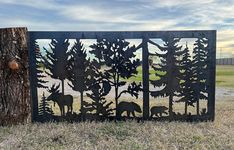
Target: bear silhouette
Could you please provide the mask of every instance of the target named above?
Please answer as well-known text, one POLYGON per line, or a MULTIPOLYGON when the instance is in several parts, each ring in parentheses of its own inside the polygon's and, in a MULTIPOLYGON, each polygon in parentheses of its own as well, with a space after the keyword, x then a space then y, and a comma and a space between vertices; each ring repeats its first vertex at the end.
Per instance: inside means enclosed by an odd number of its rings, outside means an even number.
POLYGON ((158 117, 160 116, 161 117, 163 113, 165 114, 169 114, 165 111, 169 109, 168 108, 164 106, 153 106, 151 109, 151 117, 150 115, 151 119, 154 115, 158 117))
POLYGON ((131 113, 133 117, 137 117, 135 115, 135 111, 139 113, 142 113, 142 111, 139 105, 133 102, 128 102, 122 101, 124 102, 120 102, 117 107, 117 117, 121 117, 122 114, 125 110, 127 113, 127 117, 131 117, 130 116, 131 113))

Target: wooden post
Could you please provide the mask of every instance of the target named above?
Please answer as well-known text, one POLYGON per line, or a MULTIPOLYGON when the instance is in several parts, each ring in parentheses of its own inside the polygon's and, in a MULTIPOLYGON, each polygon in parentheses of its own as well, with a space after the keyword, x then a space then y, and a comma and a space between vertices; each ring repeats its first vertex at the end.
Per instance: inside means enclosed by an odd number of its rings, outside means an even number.
POLYGON ((148 45, 148 38, 144 37, 143 36, 142 45, 142 70, 143 74, 142 72, 143 77, 142 75, 143 81, 143 119, 145 120, 149 119, 149 63, 148 56, 149 58, 148 45))
POLYGON ((31 122, 31 103, 30 96, 29 79, 28 60, 27 33, 27 28, 7 28, 5 29, 0 29, 0 125, 8 125, 20 123, 24 123, 31 122))

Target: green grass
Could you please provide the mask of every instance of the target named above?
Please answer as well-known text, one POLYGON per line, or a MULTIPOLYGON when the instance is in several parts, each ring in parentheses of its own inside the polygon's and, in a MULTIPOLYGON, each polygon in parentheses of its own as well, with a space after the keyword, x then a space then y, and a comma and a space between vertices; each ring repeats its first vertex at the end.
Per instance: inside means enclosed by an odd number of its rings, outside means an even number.
POLYGON ((234 85, 234 65, 218 65, 216 69, 216 85, 220 87, 232 87, 233 89, 234 85))
MULTIPOLYGON (((232 65, 228 65, 222 66, 218 65, 216 69, 216 85, 220 87, 234 87, 234 65, 230 66, 232 65)), ((126 81, 136 81, 141 82, 142 80, 142 67, 138 67, 137 69, 138 73, 135 77, 132 77, 126 81)), ((155 72, 151 67, 149 71, 150 75, 150 80, 154 80, 159 79, 159 78, 155 76, 155 72)), ((157 72, 161 74, 163 73, 157 72)))
MULTIPOLYGON (((136 76, 132 77, 126 81, 136 81, 141 82, 142 80, 142 67, 138 67, 137 69, 138 73, 136 76)), ((156 71, 152 68, 150 68, 149 71, 150 76, 150 80, 155 80, 160 78, 156 76, 155 75, 156 71)), ((157 73, 162 74, 164 74, 158 71, 157 73)))

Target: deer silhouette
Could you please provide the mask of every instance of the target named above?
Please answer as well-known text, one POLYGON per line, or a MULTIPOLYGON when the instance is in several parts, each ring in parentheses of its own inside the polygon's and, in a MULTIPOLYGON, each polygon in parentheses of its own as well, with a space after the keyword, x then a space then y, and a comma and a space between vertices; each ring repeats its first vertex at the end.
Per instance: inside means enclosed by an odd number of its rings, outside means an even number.
POLYGON ((72 104, 73 106, 73 99, 72 95, 65 95, 60 92, 59 91, 60 84, 57 86, 56 87, 54 83, 51 88, 47 89, 49 90, 47 91, 51 93, 47 98, 48 101, 52 100, 54 102, 54 106, 56 102, 57 103, 59 107, 61 114, 61 116, 64 116, 65 114, 65 106, 67 106, 67 113, 68 113, 70 109, 71 114, 73 110, 72 104))

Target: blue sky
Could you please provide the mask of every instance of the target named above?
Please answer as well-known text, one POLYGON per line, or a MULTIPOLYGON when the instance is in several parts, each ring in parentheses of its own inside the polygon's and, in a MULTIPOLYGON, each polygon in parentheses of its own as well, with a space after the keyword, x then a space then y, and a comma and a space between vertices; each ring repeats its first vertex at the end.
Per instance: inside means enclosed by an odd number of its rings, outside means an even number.
POLYGON ((100 31, 113 30, 117 31, 124 30, 130 31, 139 30, 187 30, 191 29, 196 30, 216 29, 218 32, 218 36, 217 51, 221 50, 228 55, 234 55, 234 0, 154 0, 74 0, 12 0, 0 0, 0 27, 5 27, 26 26, 29 30, 38 31, 46 30, 59 31, 100 31))

